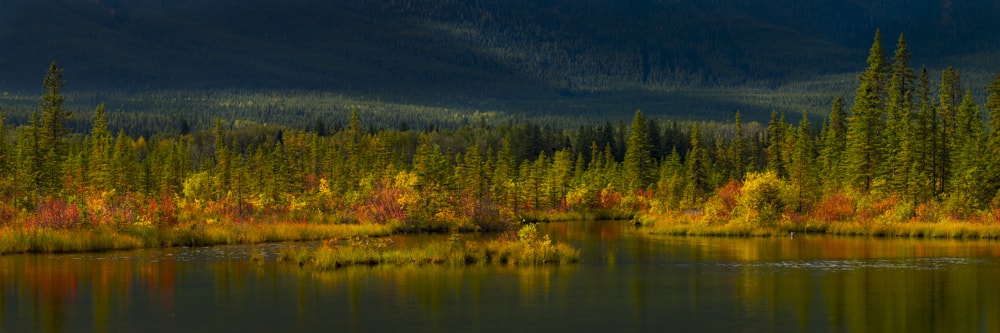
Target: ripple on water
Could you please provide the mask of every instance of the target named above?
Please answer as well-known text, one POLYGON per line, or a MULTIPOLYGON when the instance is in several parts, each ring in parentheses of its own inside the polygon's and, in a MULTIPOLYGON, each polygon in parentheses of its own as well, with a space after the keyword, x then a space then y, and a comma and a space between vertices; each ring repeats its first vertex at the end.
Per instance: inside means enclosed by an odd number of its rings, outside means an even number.
POLYGON ((791 260, 771 262, 759 262, 739 263, 727 262, 707 263, 713 266, 737 270, 754 269, 776 272, 798 270, 812 271, 822 273, 850 271, 863 269, 888 270, 941 270, 982 263, 985 259, 971 258, 961 258, 940 257, 936 258, 877 259, 865 260, 791 260))
POLYGON ((152 249, 143 249, 131 251, 91 253, 52 254, 45 257, 54 260, 103 261, 114 261, 152 263, 165 262, 171 261, 175 262, 198 263, 248 261, 254 252, 261 252, 267 261, 277 260, 279 252, 282 248, 300 246, 312 247, 317 246, 318 242, 307 242, 305 243, 276 243, 253 245, 241 245, 225 246, 152 249))

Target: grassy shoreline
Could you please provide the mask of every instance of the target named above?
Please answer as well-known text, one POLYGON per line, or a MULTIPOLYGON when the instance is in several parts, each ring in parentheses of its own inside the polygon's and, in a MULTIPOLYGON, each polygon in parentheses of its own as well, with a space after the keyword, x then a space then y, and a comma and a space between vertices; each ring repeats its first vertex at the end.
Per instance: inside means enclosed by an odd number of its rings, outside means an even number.
POLYGON ((69 229, 35 228, 30 229, 18 228, 0 228, 0 255, 19 253, 49 253, 92 252, 187 246, 227 245, 290 241, 308 241, 366 236, 386 236, 392 233, 393 225, 361 224, 328 224, 282 223, 247 225, 227 223, 187 223, 175 227, 133 226, 117 228, 106 226, 91 228, 69 229))
MULTIPOLYGON (((101 226, 71 229, 0 227, 0 255, 20 253, 51 253, 92 252, 187 246, 229 245, 292 241, 310 241, 364 237, 383 237, 399 233, 414 232, 394 223, 380 224, 278 223, 243 224, 227 222, 188 222, 169 227, 147 225, 101 226)), ((647 233, 663 235, 725 237, 764 237, 787 236, 791 233, 865 237, 902 238, 934 238, 1000 240, 1000 222, 955 220, 949 219, 933 222, 917 221, 895 222, 860 221, 823 221, 810 219, 795 222, 785 217, 769 226, 754 226, 737 223, 704 223, 701 215, 681 212, 667 214, 639 214, 635 218, 647 233)), ((546 222, 584 220, 622 220, 631 218, 634 214, 615 211, 593 211, 589 212, 536 212, 520 215, 525 222, 546 222)), ((494 245, 477 244, 484 253, 468 255, 473 262, 492 261, 497 252, 494 245)), ((421 258, 412 262, 441 263, 442 257, 433 255, 421 256, 417 253, 395 253, 396 257, 421 258)), ((359 261, 400 263, 391 256, 359 261)), ((469 232, 461 227, 450 230, 432 230, 438 232, 469 232)), ((442 253, 439 249, 430 252, 442 253)))
POLYGON ((1000 223, 987 223, 952 220, 945 220, 934 222, 912 221, 908 222, 834 221, 828 222, 811 220, 796 222, 784 219, 770 226, 750 226, 736 223, 718 224, 707 224, 698 222, 697 214, 680 213, 669 216, 642 216, 643 229, 652 234, 682 236, 741 237, 765 237, 788 236, 793 232, 799 234, 819 234, 835 236, 871 237, 888 238, 967 239, 1000 240, 1000 223))
POLYGON ((631 219, 637 215, 637 213, 614 209, 596 209, 594 210, 585 210, 530 212, 525 212, 518 215, 522 222, 554 222, 577 221, 591 221, 614 220, 626 220, 631 219))

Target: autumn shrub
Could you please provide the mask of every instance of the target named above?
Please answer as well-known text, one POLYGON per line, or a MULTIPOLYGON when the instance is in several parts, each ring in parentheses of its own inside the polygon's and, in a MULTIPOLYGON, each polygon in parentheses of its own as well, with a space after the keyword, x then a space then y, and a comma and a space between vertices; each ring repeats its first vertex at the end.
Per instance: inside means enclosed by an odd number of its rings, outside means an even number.
POLYGON ((598 199, 598 208, 608 208, 617 207, 623 199, 621 194, 617 191, 609 184, 608 186, 601 190, 598 199))
POLYGON ((843 221, 849 219, 855 214, 854 202, 847 196, 839 192, 823 197, 813 209, 813 217, 823 222, 843 221))
POLYGON ((919 203, 914 209, 914 215, 913 219, 917 221, 924 222, 935 222, 940 221, 942 217, 941 212, 939 206, 936 201, 930 200, 919 203))
POLYGON ((495 203, 488 199, 481 199, 467 198, 463 200, 463 206, 470 216, 472 223, 477 231, 499 231, 506 230, 513 227, 514 223, 512 219, 502 213, 499 206, 495 203))
POLYGON ((177 213, 178 207, 173 197, 167 194, 165 194, 158 197, 152 198, 148 200, 147 204, 143 206, 140 213, 143 219, 154 225, 160 226, 171 227, 177 225, 178 221, 178 217, 177 213))
POLYGON ((35 207, 35 214, 28 219, 26 225, 29 228, 69 229, 80 226, 81 220, 81 213, 77 206, 67 202, 61 198, 47 198, 35 207))
POLYGON ((723 224, 731 222, 733 218, 732 214, 738 203, 743 183, 737 180, 732 180, 716 190, 716 195, 705 202, 703 209, 704 213, 699 221, 703 225, 714 225, 723 224))
POLYGON ((960 192, 955 192, 947 195, 941 202, 939 206, 941 213, 950 218, 954 219, 963 220, 975 213, 975 208, 972 197, 968 193, 960 192))
POLYGON ((0 201, 0 228, 12 226, 15 222, 18 215, 18 209, 12 205, 7 204, 9 201, 9 199, 5 198, 0 201))
POLYGON ((888 223, 910 222, 915 216, 915 208, 913 202, 908 200, 894 200, 892 206, 888 207, 882 216, 881 220, 888 223))
POLYGON ((740 193, 734 213, 733 223, 754 227, 769 227, 774 225, 780 218, 786 202, 780 199, 782 182, 773 171, 763 173, 749 173, 740 193))

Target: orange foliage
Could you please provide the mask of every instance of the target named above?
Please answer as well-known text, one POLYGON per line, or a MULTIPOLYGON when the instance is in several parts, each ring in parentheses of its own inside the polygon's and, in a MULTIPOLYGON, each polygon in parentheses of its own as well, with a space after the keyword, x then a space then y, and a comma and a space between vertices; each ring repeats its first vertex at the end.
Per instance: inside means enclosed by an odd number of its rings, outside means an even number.
POLYGON ((158 198, 150 199, 145 207, 143 207, 141 214, 148 221, 161 226, 175 226, 178 222, 177 212, 178 208, 172 197, 168 195, 162 195, 158 198))
POLYGON ((897 196, 893 195, 883 199, 876 202, 872 205, 872 209, 876 215, 880 215, 886 212, 895 208, 899 204, 900 200, 897 196))
POLYGON ((379 223, 385 223, 392 220, 405 221, 407 216, 404 206, 399 202, 402 195, 401 191, 390 186, 380 185, 374 191, 362 204, 357 205, 355 209, 359 219, 379 223))
POLYGON ((743 184, 741 181, 733 179, 717 190, 717 196, 725 211, 731 211, 737 204, 743 184))
POLYGON ((600 194, 599 201, 599 208, 603 208, 605 209, 615 207, 622 201, 622 195, 609 187, 602 190, 600 194))
POLYGON ((824 197, 816 206, 813 213, 814 217, 819 220, 828 222, 833 221, 841 221, 850 218, 854 213, 854 204, 851 199, 844 195, 839 193, 836 193, 829 196, 824 197))

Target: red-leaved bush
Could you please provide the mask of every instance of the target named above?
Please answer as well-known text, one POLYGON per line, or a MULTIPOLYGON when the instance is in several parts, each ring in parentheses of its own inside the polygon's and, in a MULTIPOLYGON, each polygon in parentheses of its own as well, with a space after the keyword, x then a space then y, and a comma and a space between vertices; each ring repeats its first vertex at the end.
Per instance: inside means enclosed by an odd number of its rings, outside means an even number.
POLYGON ((60 198, 51 198, 45 200, 35 207, 35 215, 27 220, 26 227, 31 228, 71 229, 79 226, 81 221, 81 215, 79 209, 74 205, 68 203, 64 200, 60 198))
POLYGON ((836 193, 825 197, 815 206, 814 213, 815 218, 819 220, 828 222, 835 221, 843 221, 853 216, 855 211, 854 204, 851 199, 844 195, 839 193, 836 193))

